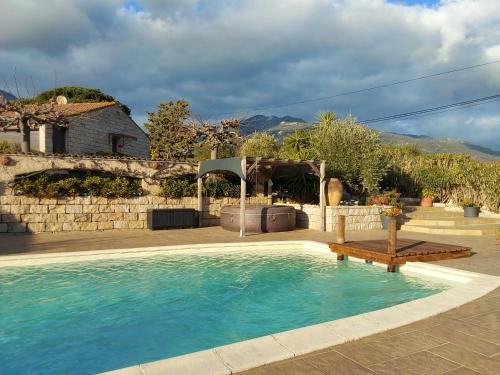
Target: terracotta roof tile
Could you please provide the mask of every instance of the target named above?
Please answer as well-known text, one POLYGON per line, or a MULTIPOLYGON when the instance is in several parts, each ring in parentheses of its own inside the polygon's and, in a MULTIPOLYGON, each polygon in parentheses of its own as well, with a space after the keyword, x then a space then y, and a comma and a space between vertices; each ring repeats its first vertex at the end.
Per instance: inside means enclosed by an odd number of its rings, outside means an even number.
MULTIPOLYGON (((56 111, 66 116, 75 116, 93 111, 99 109, 116 105, 116 102, 98 102, 94 103, 70 103, 62 105, 57 105, 54 107, 56 111)), ((34 105, 30 104, 25 107, 32 107, 39 106, 46 107, 50 105, 46 104, 34 105)), ((11 113, 5 113, 3 114, 9 116, 11 113)))

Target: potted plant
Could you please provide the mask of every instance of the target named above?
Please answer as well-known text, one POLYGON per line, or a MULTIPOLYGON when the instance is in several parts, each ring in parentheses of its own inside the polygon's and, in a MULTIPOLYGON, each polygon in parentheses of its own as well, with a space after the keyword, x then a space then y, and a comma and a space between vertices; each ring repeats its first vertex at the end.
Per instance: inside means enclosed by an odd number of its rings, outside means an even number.
POLYGON ((461 204, 464 210, 464 217, 478 217, 480 209, 472 200, 468 199, 464 199, 461 204))
POLYGON ((393 206, 381 212, 382 218, 382 225, 383 229, 387 230, 389 227, 389 221, 393 221, 391 220, 397 221, 401 216, 402 212, 401 208, 394 206, 393 206))
POLYGON ((421 204, 422 207, 431 207, 433 206, 433 202, 436 197, 436 194, 432 191, 427 189, 423 189, 422 193, 421 204))

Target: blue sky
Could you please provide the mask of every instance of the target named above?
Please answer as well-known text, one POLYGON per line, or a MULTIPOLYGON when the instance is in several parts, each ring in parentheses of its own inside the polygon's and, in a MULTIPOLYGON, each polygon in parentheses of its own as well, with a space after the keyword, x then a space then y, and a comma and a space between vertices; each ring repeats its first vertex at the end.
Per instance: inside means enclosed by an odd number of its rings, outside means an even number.
MULTIPOLYGON (((12 71, 15 66, 20 82, 33 79, 39 92, 53 87, 55 74, 59 85, 77 85, 100 88, 128 105, 136 121, 141 124, 159 102, 185 98, 200 117, 214 120, 222 116, 246 117, 256 114, 290 115, 312 120, 320 111, 333 110, 341 114, 351 113, 359 119, 366 119, 437 106, 500 93, 500 64, 373 91, 283 107, 282 104, 322 97, 500 59, 500 17, 498 0, 444 0, 440 1, 394 0, 252 0, 50 0, 51 6, 46 2, 27 0, 3 0, 0 15, 0 74, 13 86, 12 71)), ((498 102, 404 121, 383 123, 376 127, 383 130, 440 137, 453 137, 500 149, 500 109, 498 102)), ((27 96, 24 82, 21 86, 22 95, 27 96)), ((0 89, 7 88, 0 79, 0 89)))

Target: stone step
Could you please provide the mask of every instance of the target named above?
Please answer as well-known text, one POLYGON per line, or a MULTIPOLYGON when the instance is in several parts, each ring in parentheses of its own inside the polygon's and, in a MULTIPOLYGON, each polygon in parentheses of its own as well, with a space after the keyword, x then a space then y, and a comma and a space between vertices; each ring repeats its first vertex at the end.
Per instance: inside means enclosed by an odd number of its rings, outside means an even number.
POLYGON ((454 227, 427 226, 409 225, 405 224, 401 226, 401 231, 409 232, 422 233, 444 235, 478 236, 488 235, 492 235, 496 233, 500 226, 497 222, 493 224, 485 224, 463 225, 454 226, 454 227))
POLYGON ((411 218, 406 221, 404 225, 415 226, 419 226, 442 227, 453 227, 467 225, 490 224, 497 224, 500 228, 500 219, 486 218, 476 218, 454 217, 447 217, 449 218, 433 219, 419 219, 411 218))
POLYGON ((405 216, 409 218, 416 219, 422 219, 420 220, 430 219, 430 220, 434 219, 439 220, 437 219, 459 218, 464 216, 463 211, 446 211, 423 211, 405 212, 405 216))

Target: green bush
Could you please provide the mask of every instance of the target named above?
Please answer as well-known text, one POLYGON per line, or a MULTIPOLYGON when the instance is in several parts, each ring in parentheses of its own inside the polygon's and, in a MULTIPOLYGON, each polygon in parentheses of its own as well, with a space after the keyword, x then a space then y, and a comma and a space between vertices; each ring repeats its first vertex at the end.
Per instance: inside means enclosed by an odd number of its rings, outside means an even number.
POLYGON ((19 195, 24 195, 42 198, 54 198, 62 196, 91 196, 112 198, 121 197, 129 197, 142 195, 143 191, 139 180, 120 176, 113 176, 97 175, 89 176, 77 173, 70 175, 53 175, 41 174, 36 176, 24 178, 17 181, 14 187, 14 191, 19 195))
MULTIPOLYGON (((193 197, 197 196, 197 184, 194 178, 186 177, 170 177, 162 180, 161 184, 162 188, 158 195, 167 198, 172 198, 193 197)), ((217 178, 209 178, 204 181, 203 194, 206 196, 217 198, 228 197, 240 197, 240 185, 234 181, 217 178)))
POLYGON ((0 153, 13 153, 20 152, 21 150, 21 148, 19 144, 13 144, 6 141, 0 141, 0 153))
POLYGON ((207 196, 216 198, 229 197, 240 197, 240 184, 234 184, 233 182, 224 180, 214 180, 208 179, 204 185, 204 194, 207 196))
POLYGON ((182 178, 170 177, 162 180, 161 184, 162 188, 159 195, 168 198, 172 198, 193 197, 197 195, 197 185, 194 181, 187 178, 182 178))
POLYGON ((280 147, 279 143, 274 136, 265 133, 261 133, 255 132, 243 143, 239 151, 240 156, 259 157, 270 158, 274 158, 278 157, 280 147))

